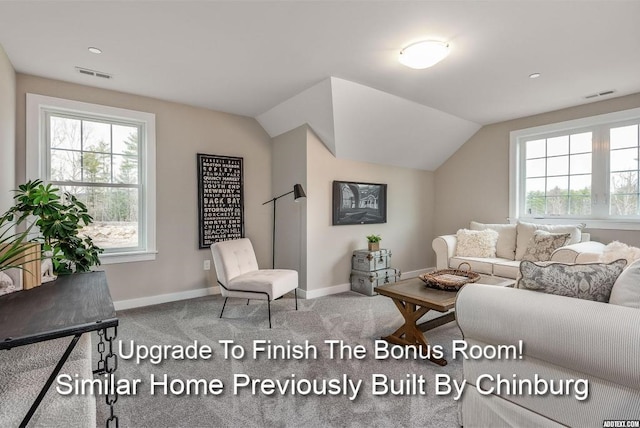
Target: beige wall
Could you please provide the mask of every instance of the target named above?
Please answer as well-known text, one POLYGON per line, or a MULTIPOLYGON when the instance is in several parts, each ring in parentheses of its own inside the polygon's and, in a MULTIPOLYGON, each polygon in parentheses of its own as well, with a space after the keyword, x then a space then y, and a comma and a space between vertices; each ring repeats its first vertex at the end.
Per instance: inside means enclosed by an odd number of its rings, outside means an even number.
POLYGON ((313 132, 309 131, 307 149, 307 181, 308 185, 307 214, 307 291, 348 283, 351 267, 351 257, 353 250, 366 248, 366 235, 379 233, 382 237, 381 247, 392 250, 392 266, 407 272, 421 269, 434 265, 434 257, 430 246, 433 235, 434 173, 426 171, 380 165, 335 158, 313 132), (387 224, 332 226, 332 182, 335 180, 387 183, 387 224))
POLYGON ((16 89, 16 75, 12 65, 0 44, 0 214, 5 212, 13 203, 11 190, 15 188, 15 149, 16 143, 15 139, 16 89))
MULTIPOLYGON (((509 135, 511 131, 633 108, 640 107, 640 93, 627 96, 598 102, 486 126, 482 128, 472 137, 435 172, 435 185, 437 192, 435 202, 435 235, 453 233, 461 227, 467 227, 471 220, 486 222, 505 222, 509 214, 509 135)), ((630 231, 588 230, 592 235, 592 239, 607 243, 615 239, 634 245, 640 245, 640 232, 630 231)))
MULTIPOLYGON (((276 268, 292 269, 299 271, 299 288, 306 290, 306 232, 307 224, 306 197, 295 202, 293 193, 277 200, 276 227, 276 239, 275 264, 276 268)), ((299 183, 307 191, 307 126, 302 126, 274 138, 272 145, 272 188, 274 197, 292 191, 295 184, 299 183)), ((268 204, 271 209, 274 205, 268 204)))
POLYGON ((198 250, 198 231, 196 161, 196 152, 244 157, 244 199, 246 236, 252 239, 260 265, 269 267, 271 258, 270 221, 270 207, 261 204, 271 196, 271 140, 255 119, 138 96, 57 81, 27 75, 17 74, 17 153, 16 164, 18 181, 25 181, 25 108, 26 92, 154 113, 156 115, 157 153, 157 257, 155 261, 102 266, 107 273, 113 299, 117 301, 191 290, 207 287, 215 276, 213 270, 208 276, 203 269, 203 260, 211 258, 209 250, 198 250))

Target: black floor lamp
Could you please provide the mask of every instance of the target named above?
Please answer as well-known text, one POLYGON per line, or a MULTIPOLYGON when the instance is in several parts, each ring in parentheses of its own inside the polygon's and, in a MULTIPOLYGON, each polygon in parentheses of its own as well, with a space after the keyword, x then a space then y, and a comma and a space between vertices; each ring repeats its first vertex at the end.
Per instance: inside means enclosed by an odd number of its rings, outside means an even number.
POLYGON ((263 204, 264 205, 273 202, 273 221, 272 244, 272 268, 275 268, 275 242, 276 220, 276 201, 281 198, 292 193, 294 194, 294 200, 296 201, 301 198, 305 198, 306 196, 305 192, 301 184, 294 184, 293 190, 271 199, 263 204))

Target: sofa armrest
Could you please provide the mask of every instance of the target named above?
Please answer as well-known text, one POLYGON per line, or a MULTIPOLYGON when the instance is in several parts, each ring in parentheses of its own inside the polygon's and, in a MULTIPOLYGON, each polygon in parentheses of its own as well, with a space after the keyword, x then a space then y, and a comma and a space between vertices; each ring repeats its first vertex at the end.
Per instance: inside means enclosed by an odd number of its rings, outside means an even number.
POLYGON ((552 253, 551 258, 552 261, 564 263, 586 263, 597 262, 603 252, 605 245, 599 242, 593 241, 587 241, 565 246, 557 249, 552 253))
POLYGON ((638 390, 640 386, 640 337, 636 329, 640 322, 640 310, 621 306, 525 290, 475 284, 464 287, 458 294, 456 304, 456 318, 466 340, 474 339, 489 344, 517 344, 522 339, 525 355, 545 361, 551 364, 591 375, 638 390))
POLYGON ((436 270, 448 269, 449 259, 455 255, 455 252, 457 240, 457 235, 443 235, 435 238, 432 242, 432 247, 436 254, 436 270))

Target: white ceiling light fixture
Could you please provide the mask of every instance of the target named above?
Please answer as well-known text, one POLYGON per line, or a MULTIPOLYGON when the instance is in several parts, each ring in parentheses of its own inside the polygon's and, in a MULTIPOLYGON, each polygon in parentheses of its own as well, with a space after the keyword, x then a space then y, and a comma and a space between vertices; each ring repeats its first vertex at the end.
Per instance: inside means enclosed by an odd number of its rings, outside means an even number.
POLYGON ((450 46, 448 43, 434 40, 427 40, 414 43, 401 50, 399 57, 399 62, 408 67, 415 69, 426 69, 436 64, 449 55, 450 51, 450 46))
POLYGON ((89 52, 90 52, 94 54, 101 54, 102 52, 102 50, 96 47, 90 47, 88 48, 89 52))
POLYGON ((541 73, 536 72, 529 75, 530 80, 531 79, 535 79, 540 77, 541 75, 541 73))

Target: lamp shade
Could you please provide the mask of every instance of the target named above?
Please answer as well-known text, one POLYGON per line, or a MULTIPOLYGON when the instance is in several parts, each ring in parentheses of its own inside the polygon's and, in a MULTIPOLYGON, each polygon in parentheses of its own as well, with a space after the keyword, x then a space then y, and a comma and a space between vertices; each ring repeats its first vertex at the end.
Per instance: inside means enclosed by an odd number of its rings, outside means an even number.
POLYGON ((414 43, 408 46, 401 51, 399 57, 399 62, 408 67, 416 69, 424 69, 433 66, 445 58, 449 54, 450 50, 449 44, 444 42, 429 40, 414 43))
POLYGON ((305 192, 301 184, 296 184, 295 183, 293 193, 294 191, 294 200, 296 200, 300 198, 305 198, 306 196, 305 192))

